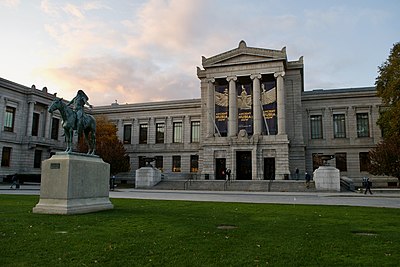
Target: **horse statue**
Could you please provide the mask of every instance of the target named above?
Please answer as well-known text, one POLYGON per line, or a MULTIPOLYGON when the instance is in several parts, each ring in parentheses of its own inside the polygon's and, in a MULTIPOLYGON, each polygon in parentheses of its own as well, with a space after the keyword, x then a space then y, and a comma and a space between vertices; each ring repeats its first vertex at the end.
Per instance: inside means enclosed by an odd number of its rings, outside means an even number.
MULTIPOLYGON (((72 152, 72 145, 74 130, 77 130, 77 117, 76 112, 65 104, 62 98, 56 98, 51 104, 48 109, 48 112, 52 113, 56 110, 59 110, 63 121, 62 125, 64 129, 64 133, 66 140, 67 144, 67 148, 65 152, 69 153, 72 152)), ((96 122, 93 116, 88 114, 84 114, 83 122, 83 132, 87 143, 89 147, 87 154, 90 155, 94 155, 95 151, 96 141, 95 135, 96 129, 96 122)))

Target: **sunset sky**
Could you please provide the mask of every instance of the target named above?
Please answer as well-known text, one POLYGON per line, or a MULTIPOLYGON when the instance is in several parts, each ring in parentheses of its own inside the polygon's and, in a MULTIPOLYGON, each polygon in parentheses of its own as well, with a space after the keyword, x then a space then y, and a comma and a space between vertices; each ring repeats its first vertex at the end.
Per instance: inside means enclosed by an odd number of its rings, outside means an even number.
POLYGON ((196 75, 196 66, 201 67, 201 56, 209 57, 236 48, 241 40, 245 40, 248 46, 279 50, 286 45, 289 60, 295 60, 304 55, 305 90, 373 86, 377 75, 377 69, 387 58, 394 43, 400 41, 400 0, 347 0, 343 1, 253 0, 129 0, 70 1, 50 0, 0 0, 0 19, 1 27, 0 50, 0 77, 29 87, 33 84, 40 89, 46 85, 49 92, 68 99, 72 98, 78 89, 83 89, 88 95, 92 105, 108 105, 117 100, 120 104, 167 100, 200 98, 200 83, 196 75))

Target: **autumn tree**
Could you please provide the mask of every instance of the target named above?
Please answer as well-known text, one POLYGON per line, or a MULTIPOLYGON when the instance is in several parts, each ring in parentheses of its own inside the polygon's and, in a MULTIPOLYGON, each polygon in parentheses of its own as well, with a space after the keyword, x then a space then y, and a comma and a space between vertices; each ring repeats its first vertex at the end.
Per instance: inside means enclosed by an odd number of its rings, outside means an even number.
POLYGON ((395 134, 400 134, 400 41, 393 46, 390 52, 388 59, 379 67, 378 76, 375 83, 377 90, 377 95, 382 98, 383 103, 386 108, 381 114, 378 121, 378 124, 383 130, 385 136, 389 136, 395 134))
MULTIPOLYGON (((126 172, 130 170, 130 161, 122 142, 118 139, 117 134, 117 130, 116 126, 112 123, 104 116, 97 116, 96 119, 96 154, 100 156, 104 161, 110 164, 110 174, 114 175, 120 172, 126 172)), ((87 151, 87 146, 85 142, 84 138, 80 138, 78 144, 78 151, 83 152, 87 151)))
POLYGON ((370 173, 376 175, 384 175, 396 177, 400 181, 400 135, 394 134, 387 137, 379 144, 373 149, 369 153, 369 157, 370 161, 369 170, 370 173))
POLYGON ((382 142, 369 152, 370 165, 369 170, 370 173, 376 175, 384 175, 396 177, 400 182, 400 42, 394 45, 387 60, 379 67, 378 76, 375 83, 377 90, 377 95, 382 98, 382 101, 386 109, 382 111, 378 120, 378 125, 380 126, 384 133, 382 142))

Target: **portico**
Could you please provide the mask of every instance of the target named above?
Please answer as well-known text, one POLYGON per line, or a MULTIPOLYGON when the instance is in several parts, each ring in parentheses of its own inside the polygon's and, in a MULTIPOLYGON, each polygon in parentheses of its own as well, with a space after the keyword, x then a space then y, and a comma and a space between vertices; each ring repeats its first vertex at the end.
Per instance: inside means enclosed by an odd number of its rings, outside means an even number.
MULTIPOLYGON (((221 170, 232 169, 232 179, 244 180, 285 179, 289 174, 289 147, 290 139, 286 130, 286 103, 287 95, 285 83, 285 76, 287 72, 297 75, 296 79, 302 80, 301 72, 293 73, 287 60, 286 49, 274 50, 247 47, 245 42, 241 41, 238 48, 210 58, 203 58, 203 69, 198 68, 198 76, 201 81, 202 95, 202 116, 207 119, 205 124, 203 145, 202 177, 209 177, 209 179, 222 179, 221 170)), ((302 88, 295 88, 291 87, 290 90, 302 90, 302 88)))

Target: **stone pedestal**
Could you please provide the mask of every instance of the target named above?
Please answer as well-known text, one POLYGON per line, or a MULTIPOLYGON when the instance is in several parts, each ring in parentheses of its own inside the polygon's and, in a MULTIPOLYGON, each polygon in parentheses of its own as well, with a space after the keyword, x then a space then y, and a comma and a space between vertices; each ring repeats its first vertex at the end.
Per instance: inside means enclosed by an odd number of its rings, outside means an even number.
POLYGON ((33 209, 33 213, 58 214, 74 214, 94 212, 114 208, 109 199, 109 174, 110 166, 97 156, 93 156, 76 153, 58 153, 49 159, 42 162, 42 171, 39 203, 33 209))
POLYGON ((330 166, 320 166, 319 168, 314 171, 313 179, 315 183, 316 190, 325 191, 335 191, 340 192, 340 172, 337 168, 330 166))
POLYGON ((161 181, 161 171, 155 168, 151 167, 143 167, 137 170, 136 169, 135 188, 149 188, 155 185, 161 181))

